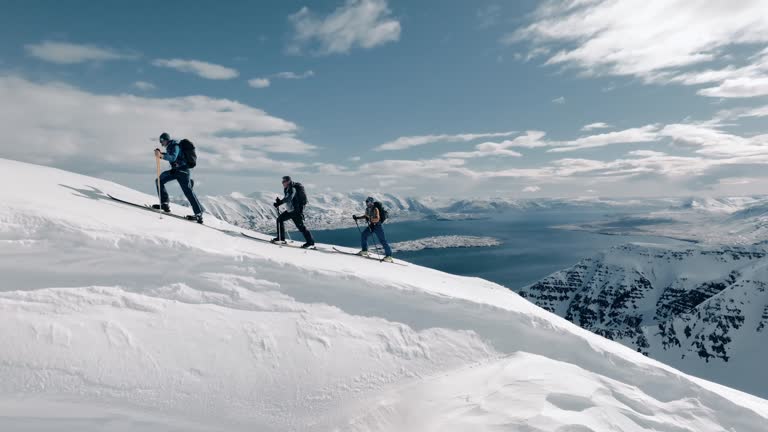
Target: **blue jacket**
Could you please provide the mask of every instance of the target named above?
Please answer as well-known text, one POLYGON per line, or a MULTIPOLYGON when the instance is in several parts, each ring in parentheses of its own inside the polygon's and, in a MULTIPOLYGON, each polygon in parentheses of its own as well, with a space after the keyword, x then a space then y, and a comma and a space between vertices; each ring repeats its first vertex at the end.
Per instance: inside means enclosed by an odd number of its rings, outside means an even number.
POLYGON ((186 160, 181 149, 181 147, 177 141, 171 140, 167 146, 165 154, 163 155, 163 159, 167 161, 171 164, 172 168, 181 169, 187 169, 187 165, 186 160))

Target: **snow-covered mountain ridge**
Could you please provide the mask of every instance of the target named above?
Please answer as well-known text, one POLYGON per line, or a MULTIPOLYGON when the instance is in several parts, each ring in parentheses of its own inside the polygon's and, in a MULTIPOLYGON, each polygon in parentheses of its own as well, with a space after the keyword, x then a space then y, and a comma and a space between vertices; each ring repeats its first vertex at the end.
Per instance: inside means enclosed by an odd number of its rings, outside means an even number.
MULTIPOLYGON (((426 219, 439 220, 475 219, 498 215, 508 211, 529 212, 553 210, 603 209, 609 212, 623 211, 656 210, 683 206, 687 199, 655 199, 651 200, 583 198, 559 199, 518 199, 501 197, 485 199, 439 199, 432 197, 410 197, 386 193, 372 192, 365 194, 360 192, 340 193, 316 193, 309 189, 309 204, 306 209, 306 218, 309 228, 319 230, 353 227, 352 214, 363 214, 365 198, 370 195, 381 201, 389 213, 391 221, 422 220, 426 219)), ((269 192, 258 192, 247 195, 237 193, 215 196, 201 196, 200 200, 206 211, 220 219, 241 227, 263 231, 275 230, 275 211, 272 205, 277 194, 269 192)), ((185 197, 178 195, 172 198, 177 204, 186 205, 185 197)))
POLYGON ((595 335, 529 303, 504 287, 480 279, 460 277, 412 265, 394 266, 351 256, 276 246, 242 237, 237 227, 208 216, 205 227, 111 201, 106 193, 136 202, 153 202, 153 197, 106 181, 49 168, 0 159, 0 181, 25 187, 0 189, 0 390, 0 430, 155 431, 543 431, 723 431, 756 432, 768 429, 768 401, 684 373, 595 335))
POLYGON ((688 372, 763 396, 768 396, 768 376, 764 371, 764 360, 768 354, 768 289, 768 251, 760 246, 691 245, 683 246, 629 244, 612 248, 518 291, 522 295, 540 306, 600 335, 619 341, 637 350, 688 372))

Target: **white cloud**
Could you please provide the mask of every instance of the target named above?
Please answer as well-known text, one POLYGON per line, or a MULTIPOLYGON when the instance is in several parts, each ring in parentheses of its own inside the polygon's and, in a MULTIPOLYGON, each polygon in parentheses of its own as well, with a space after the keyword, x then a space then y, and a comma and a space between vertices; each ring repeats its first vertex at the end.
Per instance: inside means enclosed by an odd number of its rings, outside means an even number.
POLYGON ((253 87, 254 88, 265 88, 270 86, 271 85, 271 81, 267 78, 255 78, 248 81, 249 86, 253 87))
POLYGON ((561 96, 552 100, 552 103, 559 104, 565 104, 566 102, 566 101, 565 97, 561 96))
POLYGON ((312 70, 308 70, 302 73, 289 72, 281 72, 271 75, 267 77, 255 78, 248 81, 250 86, 256 88, 263 88, 271 86, 272 79, 278 79, 299 80, 306 79, 315 75, 312 70))
POLYGON ((306 154, 315 148, 294 136, 298 129, 294 123, 270 115, 259 109, 233 101, 202 96, 167 98, 151 98, 128 95, 103 95, 90 93, 61 83, 36 83, 17 77, 0 76, 0 126, 6 138, 0 143, 0 152, 3 156, 34 163, 51 164, 82 170, 97 167, 104 169, 129 170, 152 166, 152 150, 158 145, 156 139, 160 132, 166 131, 177 137, 187 137, 197 144, 202 168, 209 170, 274 170, 295 169, 305 164, 275 160, 268 155, 277 153, 306 154))
POLYGON ((87 44, 77 44, 65 42, 45 41, 35 44, 29 44, 25 45, 25 49, 29 55, 45 61, 61 64, 74 64, 92 61, 103 61, 116 60, 135 59, 137 56, 133 54, 122 53, 109 48, 99 47, 95 45, 87 44))
POLYGON ((598 122, 594 123, 591 123, 586 125, 581 128, 582 131, 591 131, 597 129, 604 129, 613 127, 609 124, 602 122, 598 122))
POLYGON ((314 71, 308 70, 302 73, 298 73, 287 71, 289 72, 282 72, 274 74, 273 77, 283 79, 305 79, 314 76, 314 71))
POLYGON ((507 140, 500 142, 487 142, 481 143, 475 146, 475 150, 471 152, 451 152, 443 155, 444 158, 458 158, 462 159, 497 156, 522 157, 521 153, 510 149, 515 147, 520 148, 536 148, 551 145, 549 142, 542 140, 546 133, 539 131, 526 131, 526 133, 511 140, 507 140))
POLYGON ((705 96, 727 98, 742 98, 768 95, 768 75, 760 77, 742 77, 723 80, 718 86, 702 89, 698 93, 705 96))
POLYGON ((181 72, 190 73, 197 75, 203 78, 214 80, 224 80, 233 79, 239 76, 239 72, 237 70, 216 64, 196 60, 174 59, 156 59, 151 63, 155 66, 175 69, 181 72))
POLYGON ((149 82, 143 81, 137 81, 133 83, 133 87, 143 91, 148 91, 156 88, 157 87, 153 84, 149 82))
POLYGON ((659 125, 647 125, 639 128, 632 128, 620 131, 588 136, 568 141, 560 141, 549 143, 557 147, 548 150, 548 152, 565 152, 597 147, 601 147, 614 144, 651 142, 659 139, 658 133, 659 125))
POLYGON ((380 145, 373 150, 377 151, 383 151, 400 150, 423 145, 440 142, 466 142, 478 139, 483 139, 509 136, 518 132, 511 130, 510 132, 488 133, 460 134, 448 135, 450 134, 432 135, 410 136, 400 137, 392 141, 380 145))
POLYGON ((528 186, 522 189, 522 192, 529 193, 534 193, 539 191, 542 189, 538 186, 528 186))
POLYGON ((354 47, 371 48, 390 42, 399 40, 401 28, 399 21, 392 17, 386 0, 346 0, 345 4, 326 17, 317 16, 305 7, 289 17, 289 21, 293 24, 295 32, 292 43, 289 47, 288 52, 298 53, 306 46, 316 46, 316 53, 324 55, 330 54, 347 53, 354 47))
POLYGON ((765 61, 766 51, 757 53, 768 40, 768 17, 765 0, 742 0, 735 4, 730 2, 675 0, 651 2, 643 0, 548 0, 540 4, 533 16, 533 22, 504 38, 503 42, 510 44, 526 40, 532 43, 532 50, 546 48, 556 50, 545 63, 576 68, 589 75, 618 75, 638 77, 649 82, 678 82, 689 85, 714 82, 717 86, 699 91, 702 95, 716 97, 750 97, 764 94, 768 72, 765 61), (731 65, 721 70, 698 70, 692 69, 716 60, 723 62, 739 61, 741 65, 731 65), (753 54, 742 60, 726 48, 735 47, 753 54))
POLYGON ((464 167, 465 161, 461 159, 432 159, 430 160, 383 160, 364 164, 359 167, 358 172, 378 178, 390 178, 399 179, 411 177, 433 178, 442 178, 454 174, 458 174, 466 176, 474 176, 472 171, 464 167))
POLYGON ((698 147, 697 153, 712 157, 732 157, 747 156, 768 155, 768 135, 758 135, 750 137, 744 137, 727 133, 709 125, 689 124, 673 124, 665 126, 659 133, 662 136, 670 138, 676 142, 698 147))

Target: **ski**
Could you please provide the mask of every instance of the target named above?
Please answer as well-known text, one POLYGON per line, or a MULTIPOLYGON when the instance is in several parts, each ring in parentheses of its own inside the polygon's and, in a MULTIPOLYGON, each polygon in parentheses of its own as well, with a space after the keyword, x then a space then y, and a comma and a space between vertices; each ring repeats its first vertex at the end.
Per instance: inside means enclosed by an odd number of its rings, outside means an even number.
POLYGON ((260 238, 241 232, 240 233, 241 235, 247 238, 258 241, 274 245, 280 247, 286 247, 304 250, 309 250, 316 251, 324 253, 335 253, 330 250, 320 249, 315 246, 308 248, 303 248, 299 245, 291 244, 288 243, 282 244, 275 243, 271 241, 260 238))
MULTIPOLYGON (((356 256, 362 258, 378 261, 382 263, 388 263, 382 260, 384 259, 374 257, 372 256, 365 256, 359 255, 356 253, 344 251, 338 249, 334 247, 333 246, 333 251, 343 254, 347 255, 356 256)), ((407 264, 393 261, 393 262, 389 263, 390 264, 394 264, 403 266, 407 266, 407 264)))
POLYGON ((172 217, 183 220, 197 223, 196 221, 187 219, 185 216, 177 215, 170 213, 165 212, 159 209, 153 209, 150 205, 144 204, 139 204, 117 198, 111 195, 107 194, 108 197, 118 202, 136 207, 142 209, 156 213, 166 216, 172 217))

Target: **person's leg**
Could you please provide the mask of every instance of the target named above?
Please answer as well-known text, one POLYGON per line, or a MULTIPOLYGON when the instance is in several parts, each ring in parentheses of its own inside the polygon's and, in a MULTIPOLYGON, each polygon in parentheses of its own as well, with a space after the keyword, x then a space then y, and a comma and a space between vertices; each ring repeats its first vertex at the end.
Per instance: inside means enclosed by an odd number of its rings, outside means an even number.
POLYGON ((196 196, 196 195, 192 189, 193 185, 191 180, 191 176, 189 172, 184 170, 177 171, 176 178, 185 196, 189 202, 192 208, 195 215, 202 215, 202 208, 196 196))
POLYGON ((158 183, 158 179, 155 179, 155 184, 158 191, 159 191, 161 204, 169 202, 169 197, 166 189, 165 184, 175 178, 174 172, 171 170, 162 173, 159 178, 159 186, 158 183))
POLYGON ((304 223, 304 217, 302 213, 296 213, 292 212, 291 215, 292 220, 296 226, 299 231, 301 232, 305 239, 306 243, 315 244, 311 233, 306 227, 304 223))
POLYGON ((361 250, 363 251, 367 251, 368 249, 368 239, 371 234, 371 232, 370 227, 366 227, 362 232, 361 237, 361 250))
POLYGON ((289 212, 284 212, 278 217, 277 221, 278 225, 278 240, 283 241, 285 240, 285 221, 292 218, 289 212))
POLYGON ((390 247, 385 237, 385 233, 381 224, 376 224, 374 229, 377 237, 383 248, 386 256, 391 256, 392 252, 390 247))

